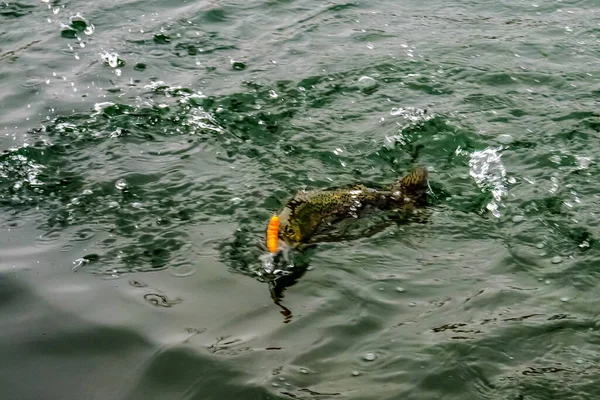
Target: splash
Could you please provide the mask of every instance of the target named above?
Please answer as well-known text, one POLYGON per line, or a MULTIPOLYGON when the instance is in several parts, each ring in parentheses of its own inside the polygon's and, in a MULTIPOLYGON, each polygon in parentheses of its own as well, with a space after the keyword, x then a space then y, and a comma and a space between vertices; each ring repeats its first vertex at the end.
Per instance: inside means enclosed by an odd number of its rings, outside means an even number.
POLYGON ((502 148, 489 147, 483 150, 473 152, 470 156, 469 163, 470 175, 475 181, 478 186, 484 191, 490 191, 494 198, 485 206, 497 219, 501 215, 498 209, 501 200, 507 193, 507 189, 505 184, 506 174, 506 170, 501 161, 501 155, 499 152, 502 148))
POLYGON ((263 267, 255 271, 258 276, 267 279, 267 280, 274 279, 281 276, 289 275, 294 267, 294 265, 291 259, 288 251, 281 250, 275 253, 268 253, 262 254, 259 258, 263 267))
POLYGON ((406 129, 416 126, 430 120, 436 115, 428 113, 426 109, 412 108, 414 107, 400 108, 395 107, 390 110, 390 115, 394 117, 401 117, 404 122, 397 122, 395 123, 401 127, 396 134, 385 137, 384 146, 391 149, 397 144, 404 146, 410 141, 405 132, 406 129))

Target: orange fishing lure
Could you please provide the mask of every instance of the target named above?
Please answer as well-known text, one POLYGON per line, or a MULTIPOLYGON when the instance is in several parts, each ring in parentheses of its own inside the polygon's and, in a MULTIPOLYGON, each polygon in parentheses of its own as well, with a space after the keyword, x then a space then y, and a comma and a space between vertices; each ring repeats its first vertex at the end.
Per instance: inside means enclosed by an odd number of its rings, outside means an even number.
POLYGON ((270 220, 267 229, 266 241, 267 247, 271 253, 274 253, 277 249, 278 232, 279 226, 279 218, 275 215, 273 215, 270 220))

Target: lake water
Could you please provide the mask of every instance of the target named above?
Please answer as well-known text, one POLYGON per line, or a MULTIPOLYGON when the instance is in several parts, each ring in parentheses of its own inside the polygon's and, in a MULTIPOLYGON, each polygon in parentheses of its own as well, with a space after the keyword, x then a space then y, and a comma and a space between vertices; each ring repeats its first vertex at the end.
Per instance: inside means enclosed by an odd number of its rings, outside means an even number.
POLYGON ((9 400, 152 399, 413 399, 500 400, 598 399, 600 395, 600 250, 598 156, 600 152, 600 7, 595 0, 364 1, 338 2, 277 0, 255 1, 20 1, 0 1, 0 322, 0 398, 9 400), (391 183, 418 162, 429 168, 432 201, 420 221, 390 225, 373 235, 317 245, 287 275, 273 281, 263 267, 266 220, 299 188, 328 188, 358 182, 391 183))

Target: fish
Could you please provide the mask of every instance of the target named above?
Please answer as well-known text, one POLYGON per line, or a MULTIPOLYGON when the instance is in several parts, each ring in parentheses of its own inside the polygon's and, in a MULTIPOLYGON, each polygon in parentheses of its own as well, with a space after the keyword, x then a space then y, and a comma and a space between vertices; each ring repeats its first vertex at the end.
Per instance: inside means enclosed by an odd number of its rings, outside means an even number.
POLYGON ((272 254, 281 249, 295 248, 301 245, 314 243, 322 239, 333 226, 339 222, 350 218, 359 219, 368 210, 372 210, 410 212, 426 204, 426 194, 428 186, 428 170, 423 166, 417 166, 402 178, 391 184, 376 188, 366 186, 362 184, 355 184, 342 187, 323 190, 300 190, 288 201, 282 206, 271 220, 267 232, 268 241, 267 246, 272 254), (273 240, 275 231, 273 220, 275 216, 277 220, 277 242, 273 240))

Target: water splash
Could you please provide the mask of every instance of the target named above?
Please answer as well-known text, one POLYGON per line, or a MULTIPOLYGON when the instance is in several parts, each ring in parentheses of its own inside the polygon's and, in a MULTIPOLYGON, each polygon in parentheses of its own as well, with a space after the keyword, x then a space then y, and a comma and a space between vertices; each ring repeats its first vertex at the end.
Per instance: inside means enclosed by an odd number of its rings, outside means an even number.
POLYGON ((294 264, 290 256, 289 250, 282 250, 275 253, 265 253, 258 257, 261 262, 261 268, 254 272, 258 275, 258 276, 269 280, 275 279, 281 276, 289 275, 294 267, 294 264))
POLYGON ((401 127, 396 134, 384 137, 384 146, 390 149, 394 147, 396 143, 402 146, 406 145, 409 140, 403 132, 408 128, 421 124, 434 118, 436 114, 431 114, 426 111, 428 110, 410 107, 404 108, 393 107, 390 112, 390 115, 394 117, 401 117, 404 122, 395 122, 401 127))
POLYGON ((106 52, 99 55, 101 56, 103 61, 107 63, 110 67, 115 68, 119 66, 119 57, 117 53, 113 52, 113 53, 106 52))
POLYGON ((489 147, 483 150, 473 152, 470 156, 469 163, 470 175, 475 181, 478 186, 484 191, 490 191, 494 198, 485 206, 497 219, 501 215, 498 209, 501 200, 507 193, 507 189, 505 184, 506 176, 506 170, 501 161, 501 155, 499 152, 502 148, 489 147))

